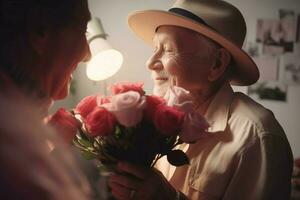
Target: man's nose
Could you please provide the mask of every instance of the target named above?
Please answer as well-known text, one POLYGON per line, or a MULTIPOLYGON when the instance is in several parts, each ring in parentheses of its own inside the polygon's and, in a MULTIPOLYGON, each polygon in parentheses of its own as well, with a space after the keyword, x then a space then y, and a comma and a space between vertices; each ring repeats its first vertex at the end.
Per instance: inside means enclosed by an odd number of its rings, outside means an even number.
POLYGON ((161 70, 163 69, 163 65, 160 59, 159 59, 154 55, 152 55, 148 60, 146 64, 147 68, 150 70, 161 70))

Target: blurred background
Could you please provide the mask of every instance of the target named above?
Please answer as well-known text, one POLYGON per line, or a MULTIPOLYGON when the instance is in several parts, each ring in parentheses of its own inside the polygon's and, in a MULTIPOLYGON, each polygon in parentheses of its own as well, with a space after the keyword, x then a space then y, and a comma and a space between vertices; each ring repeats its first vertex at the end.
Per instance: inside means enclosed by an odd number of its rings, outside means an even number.
MULTIPOLYGON (((274 112, 276 117, 283 127, 289 140, 295 158, 300 157, 300 51, 299 32, 300 0, 229 0, 227 1, 238 7, 245 17, 248 29, 247 37, 243 48, 252 56, 259 67, 261 72, 261 77, 258 84, 251 87, 234 87, 235 91, 240 91, 249 95, 263 105, 274 112)), ((135 0, 89 0, 89 5, 92 16, 100 18, 107 37, 108 43, 123 54, 123 63, 119 71, 114 75, 106 80, 98 81, 92 81, 87 78, 85 64, 80 64, 74 76, 71 93, 67 99, 55 103, 51 111, 52 112, 56 111, 59 107, 64 107, 71 108, 84 97, 96 93, 107 94, 106 88, 112 83, 122 81, 144 81, 146 93, 151 93, 153 85, 145 65, 146 60, 151 54, 152 48, 135 36, 127 26, 127 16, 131 11, 143 9, 162 9, 167 10, 175 1, 149 0, 145 1, 135 0)))

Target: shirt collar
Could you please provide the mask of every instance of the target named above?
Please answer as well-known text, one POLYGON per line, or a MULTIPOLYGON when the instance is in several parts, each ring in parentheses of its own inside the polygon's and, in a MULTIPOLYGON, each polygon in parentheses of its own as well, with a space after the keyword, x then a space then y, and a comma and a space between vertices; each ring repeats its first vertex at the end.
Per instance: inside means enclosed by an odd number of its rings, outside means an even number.
POLYGON ((229 115, 230 106, 233 98, 234 93, 230 85, 228 84, 224 84, 218 91, 213 98, 213 99, 209 105, 207 110, 204 116, 209 124, 210 126, 208 130, 208 132, 214 133, 219 132, 224 132, 226 128, 229 115))

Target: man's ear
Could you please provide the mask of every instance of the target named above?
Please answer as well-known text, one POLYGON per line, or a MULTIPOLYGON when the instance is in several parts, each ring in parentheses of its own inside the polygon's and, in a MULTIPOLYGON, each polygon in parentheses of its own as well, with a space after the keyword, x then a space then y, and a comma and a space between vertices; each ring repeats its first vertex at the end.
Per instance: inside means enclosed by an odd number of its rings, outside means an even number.
POLYGON ((216 59, 213 65, 210 70, 210 73, 208 79, 210 81, 215 81, 222 77, 227 68, 230 63, 231 59, 231 55, 230 54, 226 49, 222 48, 221 48, 217 50, 216 55, 216 59))

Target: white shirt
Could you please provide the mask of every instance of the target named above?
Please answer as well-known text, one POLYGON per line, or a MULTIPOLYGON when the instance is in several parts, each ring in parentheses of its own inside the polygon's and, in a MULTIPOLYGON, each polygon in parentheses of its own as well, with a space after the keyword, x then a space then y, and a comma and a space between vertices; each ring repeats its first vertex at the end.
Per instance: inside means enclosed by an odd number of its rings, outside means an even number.
POLYGON ((287 139, 284 132, 271 111, 258 104, 247 96, 241 93, 234 93, 230 85, 224 85, 215 96, 209 106, 205 116, 210 125, 209 131, 213 136, 200 140, 196 143, 190 145, 184 144, 178 148, 186 152, 190 160, 190 164, 176 168, 168 164, 165 158, 160 159, 156 166, 166 177, 175 188, 181 191, 191 199, 203 199, 208 200, 213 199, 238 200, 281 199, 289 199, 290 191, 291 176, 293 164, 293 156, 287 139))

